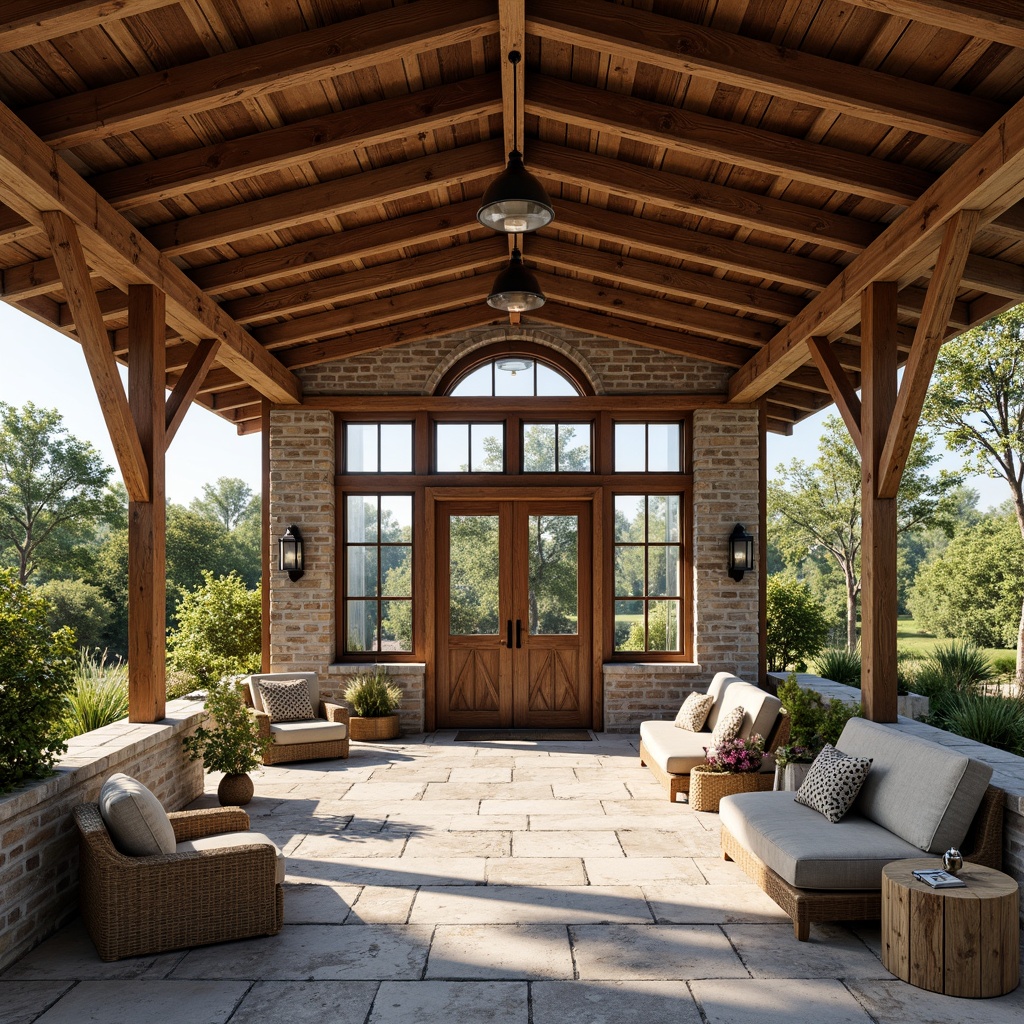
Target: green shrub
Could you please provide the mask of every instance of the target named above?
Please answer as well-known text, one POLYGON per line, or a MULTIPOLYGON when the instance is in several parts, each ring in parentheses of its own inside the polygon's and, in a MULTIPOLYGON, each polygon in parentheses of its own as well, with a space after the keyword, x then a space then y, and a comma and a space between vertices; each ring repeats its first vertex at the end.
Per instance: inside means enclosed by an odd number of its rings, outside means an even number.
POLYGON ((127 717, 129 712, 128 665, 119 659, 108 665, 106 652, 99 653, 81 650, 73 687, 66 697, 67 706, 62 721, 62 727, 67 738, 86 733, 127 717))
POLYGON ((785 682, 778 687, 777 694, 790 719, 790 737, 782 760, 797 760, 788 756, 792 748, 802 748, 811 755, 816 754, 827 742, 835 745, 847 721, 853 717, 859 717, 863 711, 860 704, 851 705, 836 699, 826 701, 818 691, 801 687, 797 681, 795 674, 791 673, 785 682))
POLYGON ((933 701, 941 701, 948 695, 978 692, 980 687, 992 677, 992 667, 985 653, 970 642, 954 640, 947 644, 939 645, 919 666, 914 676, 913 685, 915 691, 927 696, 933 701))
POLYGON ((859 688, 861 683, 861 658, 859 652, 845 647, 832 647, 826 649, 819 654, 815 660, 815 672, 821 677, 841 684, 859 688))
POLYGON ((166 700, 181 699, 200 689, 199 682, 191 673, 178 669, 169 669, 166 674, 166 700))
POLYGON ((67 628, 51 631, 47 624, 48 606, 44 599, 19 583, 14 570, 0 569, 0 793, 9 791, 27 781, 48 776, 57 758, 67 749, 59 728, 65 705, 65 695, 73 685, 75 647, 73 631, 67 628))
POLYGON ((204 584, 183 597, 177 611, 177 627, 168 634, 168 663, 174 669, 191 673, 202 685, 209 685, 227 675, 259 672, 261 665, 262 630, 262 603, 259 589, 250 592, 235 572, 215 578, 211 572, 203 570, 204 584))
POLYGON ((826 641, 830 626, 828 617, 813 596, 808 585, 786 572, 769 576, 766 587, 766 651, 769 671, 780 671, 816 655, 826 641))
POLYGON ((207 773, 218 771, 227 774, 245 774, 261 765, 263 753, 273 740, 269 737, 261 737, 255 715, 251 714, 234 681, 221 681, 210 684, 205 703, 207 718, 196 730, 195 734, 183 740, 183 747, 190 760, 202 759, 207 773))
POLYGON ((396 685, 391 683, 386 670, 380 666, 375 666, 372 672, 366 672, 356 675, 344 692, 344 698, 353 708, 357 716, 367 718, 388 716, 396 712, 402 699, 402 690, 396 685))
POLYGON ((1016 672, 1016 663, 1017 659, 1015 654, 999 654, 991 656, 990 661, 993 675, 999 677, 1010 677, 1007 681, 1011 682, 1015 680, 1016 672))
POLYGON ((98 587, 79 579, 53 579, 41 585, 38 590, 51 607, 47 619, 51 631, 68 625, 74 630, 79 647, 83 649, 99 648, 103 645, 107 629, 113 614, 113 607, 98 587))
POLYGON ((962 736, 1019 755, 1024 755, 1024 702, 1019 698, 1007 698, 967 692, 950 695, 939 710, 943 728, 962 736))

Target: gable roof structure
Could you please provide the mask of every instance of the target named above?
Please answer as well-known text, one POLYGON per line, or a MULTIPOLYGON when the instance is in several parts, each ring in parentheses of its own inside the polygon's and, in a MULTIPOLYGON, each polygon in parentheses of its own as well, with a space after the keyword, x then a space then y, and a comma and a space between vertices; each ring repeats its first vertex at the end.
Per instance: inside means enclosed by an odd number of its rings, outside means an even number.
POLYGON ((260 430, 263 399, 284 405, 301 400, 300 368, 501 321, 484 300, 510 245, 474 219, 482 192, 504 165, 515 127, 528 169, 545 183, 557 215, 521 245, 548 299, 522 325, 558 325, 717 363, 733 369, 729 397, 738 403, 765 399, 768 428, 781 431, 835 400, 854 429, 861 362, 860 295, 872 281, 898 282, 898 355, 925 384, 939 343, 1024 299, 1024 8, 1007 0, 313 0, 130 0, 11 0, 0 12, 0 297, 54 328, 127 361, 129 288, 151 283, 167 296, 166 376, 179 416, 193 398, 248 432, 260 430), (517 105, 507 53, 523 52, 517 105))

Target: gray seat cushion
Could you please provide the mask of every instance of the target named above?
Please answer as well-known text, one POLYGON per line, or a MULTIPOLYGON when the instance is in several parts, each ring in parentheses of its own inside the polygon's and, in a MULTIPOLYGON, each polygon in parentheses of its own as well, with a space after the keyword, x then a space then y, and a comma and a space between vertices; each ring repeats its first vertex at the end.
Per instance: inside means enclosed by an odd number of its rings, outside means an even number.
POLYGON ((132 856, 142 856, 172 853, 175 848, 174 831, 167 814, 159 800, 143 783, 123 773, 115 773, 104 782, 98 799, 100 814, 114 845, 121 853, 132 856))
POLYGON ((920 849, 881 826, 851 811, 838 824, 833 824, 816 811, 796 803, 791 792, 733 794, 721 800, 719 814, 722 825, 746 848, 787 882, 799 888, 851 890, 881 889, 881 868, 890 861, 920 857, 920 849))
POLYGON ((348 734, 346 724, 330 722, 322 719, 271 723, 270 730, 276 744, 285 745, 304 743, 313 743, 338 740, 344 740, 348 734))
POLYGON ((270 838, 259 832, 230 832, 201 837, 178 843, 174 852, 200 852, 251 845, 267 845, 274 849, 276 856, 276 883, 283 883, 286 875, 286 859, 282 852, 270 838))
POLYGON ((949 848, 960 846, 982 801, 992 774, 992 768, 955 750, 902 732, 894 728, 860 719, 850 719, 836 744, 847 755, 872 758, 872 765, 854 805, 853 810, 926 852, 940 854, 949 848))

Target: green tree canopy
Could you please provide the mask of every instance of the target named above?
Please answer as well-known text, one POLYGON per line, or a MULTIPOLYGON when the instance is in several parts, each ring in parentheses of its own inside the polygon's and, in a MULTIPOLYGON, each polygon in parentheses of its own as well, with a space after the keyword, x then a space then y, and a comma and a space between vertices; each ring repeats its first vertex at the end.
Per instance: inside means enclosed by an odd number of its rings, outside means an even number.
MULTIPOLYGON (((105 489, 112 471, 93 446, 72 436, 63 425, 62 418, 56 409, 40 409, 30 402, 20 409, 0 402, 0 550, 7 552, 6 560, 17 568, 19 581, 24 583, 46 566, 60 566, 93 532, 107 509, 105 489)), ((65 575, 59 569, 50 575, 65 575)))
POLYGON ((785 572, 769 576, 766 585, 766 652, 769 672, 782 671, 817 654, 825 644, 829 628, 829 619, 813 596, 808 585, 791 574, 785 572))
POLYGON ((220 477, 214 484, 203 484, 203 497, 194 499, 189 506, 190 510, 222 523, 226 530, 231 531, 247 519, 255 518, 258 522, 260 510, 260 499, 241 478, 220 477))

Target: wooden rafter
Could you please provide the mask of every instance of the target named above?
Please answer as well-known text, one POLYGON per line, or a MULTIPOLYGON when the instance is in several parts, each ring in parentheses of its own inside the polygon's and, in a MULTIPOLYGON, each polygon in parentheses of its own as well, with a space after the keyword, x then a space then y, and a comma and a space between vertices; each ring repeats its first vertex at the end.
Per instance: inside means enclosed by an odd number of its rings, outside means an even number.
POLYGON ((461 0, 457 5, 444 0, 419 0, 410 3, 246 48, 245 52, 229 51, 183 65, 39 104, 22 112, 25 122, 45 141, 65 149, 94 140, 133 131, 177 117, 319 81, 323 78, 367 70, 392 60, 401 60, 413 53, 483 37, 496 29, 496 11, 488 0, 461 0))
MULTIPOLYGON (((820 372, 858 450, 862 450, 861 419, 861 402, 854 386, 826 338, 812 337, 808 339, 808 346, 815 364, 820 372)), ((769 394, 774 394, 777 389, 773 389, 769 394)))
POLYGON ((54 0, 11 0, 0 5, 0 53, 30 46, 122 18, 139 15, 179 0, 131 0, 130 4, 122 0, 73 0, 69 2, 54 0))
POLYGON ((204 339, 197 346, 180 377, 176 381, 166 403, 164 445, 169 447, 201 385, 214 362, 221 343, 215 339, 204 339))
POLYGON ((619 55, 673 72, 698 76, 878 122, 959 142, 969 142, 980 136, 1003 112, 999 105, 866 69, 720 30, 634 9, 625 19, 617 5, 599 0, 532 0, 527 12, 527 31, 564 43, 619 55))
POLYGON ((854 5, 946 29, 955 33, 972 35, 1011 46, 1024 47, 1024 13, 1018 0, 850 0, 854 5))
POLYGON ((502 112, 504 145, 506 154, 514 148, 516 138, 522 148, 525 135, 525 54, 526 45, 525 24, 525 0, 498 0, 499 42, 500 47, 502 112), (518 51, 524 59, 515 76, 508 58, 508 53, 518 51), (513 99, 513 87, 517 93, 513 99))
POLYGON ((961 210, 948 221, 911 351, 900 386, 879 463, 878 496, 883 499, 896 497, 924 403, 938 351, 947 334, 949 312, 958 290, 964 265, 977 228, 979 213, 974 210, 961 210))

